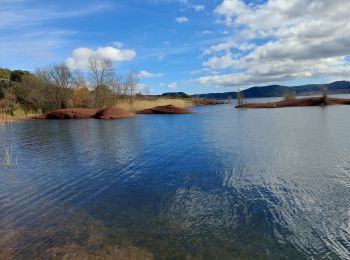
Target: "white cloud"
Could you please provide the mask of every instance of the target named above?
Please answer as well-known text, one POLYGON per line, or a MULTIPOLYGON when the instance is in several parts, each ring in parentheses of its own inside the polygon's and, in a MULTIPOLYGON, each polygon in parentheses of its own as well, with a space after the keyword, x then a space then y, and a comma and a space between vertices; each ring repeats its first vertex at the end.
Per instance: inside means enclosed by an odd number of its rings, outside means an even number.
POLYGON ((190 1, 186 0, 178 0, 178 2, 179 2, 185 7, 189 9, 192 9, 196 11, 197 12, 199 12, 205 10, 205 6, 203 5, 196 5, 191 3, 190 1))
POLYGON ((228 68, 234 65, 235 63, 235 62, 232 57, 232 53, 228 53, 220 57, 215 56, 209 59, 208 61, 204 62, 203 61, 203 66, 208 67, 215 70, 228 68))
POLYGON ((161 77, 164 75, 161 73, 151 73, 146 71, 142 71, 138 74, 139 76, 139 77, 143 79, 146 78, 154 78, 161 77))
POLYGON ((177 89, 177 82, 173 82, 169 84, 168 83, 168 88, 175 89, 177 89))
POLYGON ((333 78, 348 77, 350 70, 349 58, 350 54, 350 22, 347 13, 350 8, 350 1, 344 0, 291 0, 287 1, 281 0, 269 0, 263 4, 248 5, 242 0, 224 0, 215 10, 216 14, 223 18, 224 23, 231 33, 233 37, 216 45, 211 46, 204 51, 204 55, 214 55, 204 62, 203 66, 212 69, 223 69, 232 68, 232 73, 220 75, 202 77, 196 80, 201 84, 210 85, 236 85, 243 86, 300 79, 323 77, 333 78), (235 51, 234 60, 231 53, 234 49, 235 51), (257 46, 251 43, 256 42, 257 46))
POLYGON ((46 22, 52 20, 62 19, 74 17, 84 16, 100 12, 107 11, 111 9, 111 4, 107 3, 101 3, 93 5, 86 5, 82 7, 76 8, 71 7, 70 9, 57 6, 53 8, 45 8, 40 7, 26 6, 20 1, 6 1, 0 10, 0 27, 17 26, 27 26, 34 25, 46 22), (11 3, 11 5, 4 5, 7 3, 11 3))
POLYGON ((212 75, 217 75, 220 73, 214 69, 210 69, 210 68, 205 67, 199 70, 195 70, 191 71, 191 74, 195 75, 197 74, 208 73, 212 75))
POLYGON ((134 50, 126 49, 120 49, 109 46, 104 47, 100 47, 95 50, 88 48, 78 48, 74 50, 71 57, 66 60, 66 64, 70 67, 74 69, 87 69, 89 66, 89 59, 92 57, 101 57, 109 59, 114 62, 120 62, 133 60, 136 56, 136 52, 134 50))
POLYGON ((181 16, 183 17, 176 17, 175 20, 177 23, 181 24, 189 22, 189 19, 187 17, 181 16))
POLYGON ((203 72, 200 68, 199 70, 193 70, 192 69, 191 74, 196 75, 197 74, 201 74, 203 72))
POLYGON ((204 5, 193 5, 193 9, 198 12, 201 11, 202 11, 206 8, 205 7, 204 5))
POLYGON ((236 49, 242 51, 252 50, 252 49, 256 48, 256 45, 251 43, 238 43, 236 40, 232 39, 228 39, 228 40, 218 44, 211 46, 207 49, 205 50, 203 54, 206 55, 207 55, 223 51, 228 51, 231 49, 236 49))
POLYGON ((323 59, 298 61, 296 62, 292 60, 286 61, 273 61, 266 63, 253 66, 245 72, 234 73, 221 75, 209 76, 201 77, 196 80, 199 84, 204 85, 240 86, 247 86, 271 83, 277 83, 283 81, 298 79, 305 79, 319 77, 323 77, 326 75, 332 78, 342 78, 346 77, 349 78, 350 72, 350 64, 342 58, 321 58, 323 59))
POLYGON ((214 34, 213 33, 213 31, 209 30, 205 30, 201 31, 201 34, 206 35, 214 34))

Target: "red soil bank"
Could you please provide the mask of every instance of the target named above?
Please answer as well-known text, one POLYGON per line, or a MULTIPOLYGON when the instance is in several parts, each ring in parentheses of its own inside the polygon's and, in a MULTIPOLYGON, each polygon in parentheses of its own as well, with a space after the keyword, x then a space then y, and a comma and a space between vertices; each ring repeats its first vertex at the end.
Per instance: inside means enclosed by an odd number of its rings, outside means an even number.
POLYGON ((100 110, 95 109, 77 108, 71 108, 67 109, 62 109, 50 112, 41 116, 35 116, 30 119, 88 119, 92 118, 99 119, 116 119, 132 117, 134 116, 134 114, 119 108, 108 108, 100 110))
POLYGON ((86 119, 91 118, 99 111, 96 109, 76 108, 71 108, 67 109, 62 109, 50 112, 44 115, 44 119, 86 119))
POLYGON ((134 114, 119 108, 107 108, 97 112, 93 117, 93 118, 98 119, 116 119, 133 117, 134 115, 134 114))
POLYGON ((168 105, 164 106, 158 106, 153 108, 142 110, 137 112, 137 114, 187 114, 192 113, 192 111, 187 109, 181 108, 171 105, 168 105))
MULTIPOLYGON (((280 102, 262 103, 249 103, 238 106, 235 107, 237 108, 275 108, 292 107, 313 106, 324 106, 322 99, 323 98, 317 97, 311 97, 309 98, 295 99, 279 101, 280 102)), ((328 98, 327 103, 327 105, 350 105, 350 99, 332 98, 328 98)))

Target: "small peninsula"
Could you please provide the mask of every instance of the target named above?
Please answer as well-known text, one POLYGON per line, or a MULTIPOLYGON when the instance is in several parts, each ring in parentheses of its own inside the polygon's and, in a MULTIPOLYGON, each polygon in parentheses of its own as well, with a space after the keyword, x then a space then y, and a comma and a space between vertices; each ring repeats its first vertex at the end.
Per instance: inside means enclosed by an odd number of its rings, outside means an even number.
POLYGON ((258 103, 246 103, 236 106, 235 108, 245 109, 274 108, 295 107, 317 106, 339 105, 350 105, 350 99, 336 98, 329 98, 325 101, 323 97, 307 97, 309 98, 289 99, 276 102, 258 103))

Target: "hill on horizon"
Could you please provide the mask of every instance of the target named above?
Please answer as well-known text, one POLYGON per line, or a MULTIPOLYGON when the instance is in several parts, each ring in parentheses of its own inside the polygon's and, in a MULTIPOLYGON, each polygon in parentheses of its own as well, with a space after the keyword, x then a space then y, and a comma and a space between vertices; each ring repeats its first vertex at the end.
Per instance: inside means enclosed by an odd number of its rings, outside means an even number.
MULTIPOLYGON (((280 85, 272 85, 257 87, 252 87, 242 91, 245 98, 254 98, 277 97, 283 97, 287 91, 293 91, 299 96, 321 94, 321 85, 327 85, 329 94, 350 94, 350 81, 337 81, 332 83, 326 84, 312 84, 296 86, 289 87, 280 85)), ((237 92, 226 92, 222 93, 218 93, 196 94, 191 97, 201 98, 216 99, 226 99, 230 97, 234 99, 236 98, 237 92)))

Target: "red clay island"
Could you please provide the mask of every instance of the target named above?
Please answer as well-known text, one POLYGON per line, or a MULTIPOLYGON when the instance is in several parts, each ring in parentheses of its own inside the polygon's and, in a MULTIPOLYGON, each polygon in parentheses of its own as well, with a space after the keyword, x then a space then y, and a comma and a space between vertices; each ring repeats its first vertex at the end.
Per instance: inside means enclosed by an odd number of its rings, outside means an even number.
POLYGON ((61 109, 50 112, 47 113, 42 116, 42 119, 85 119, 92 118, 98 111, 97 109, 77 108, 69 108, 67 109, 61 109))
POLYGON ((117 119, 133 117, 135 115, 134 114, 119 108, 108 108, 100 110, 95 109, 77 108, 70 108, 68 109, 62 109, 50 112, 43 115, 36 117, 31 118, 34 119, 88 119, 92 118, 99 119, 117 119))
POLYGON ((153 108, 142 110, 135 113, 140 114, 189 114, 193 112, 189 109, 181 108, 171 105, 167 105, 165 106, 158 106, 153 108))
POLYGON ((112 108, 106 108, 99 111, 93 116, 93 118, 98 119, 112 120, 115 119, 128 118, 133 117, 136 115, 120 108, 114 107, 112 108))
POLYGON ((334 98, 327 98, 326 105, 323 98, 321 97, 308 97, 310 98, 293 99, 285 100, 277 102, 263 103, 249 103, 237 106, 235 107, 238 108, 251 108, 255 109, 262 108, 275 108, 294 107, 315 106, 336 105, 350 105, 350 99, 334 98))
MULTIPOLYGON (((135 114, 127 111, 120 108, 114 107, 110 107, 103 109, 99 110, 97 109, 77 108, 60 109, 38 116, 34 116, 28 119, 40 120, 51 119, 88 119, 92 118, 97 119, 107 119, 105 120, 120 119, 134 117, 135 114)), ((142 110, 137 112, 137 114, 187 114, 192 113, 192 111, 184 108, 180 108, 172 105, 165 106, 158 106, 153 108, 142 110)))

